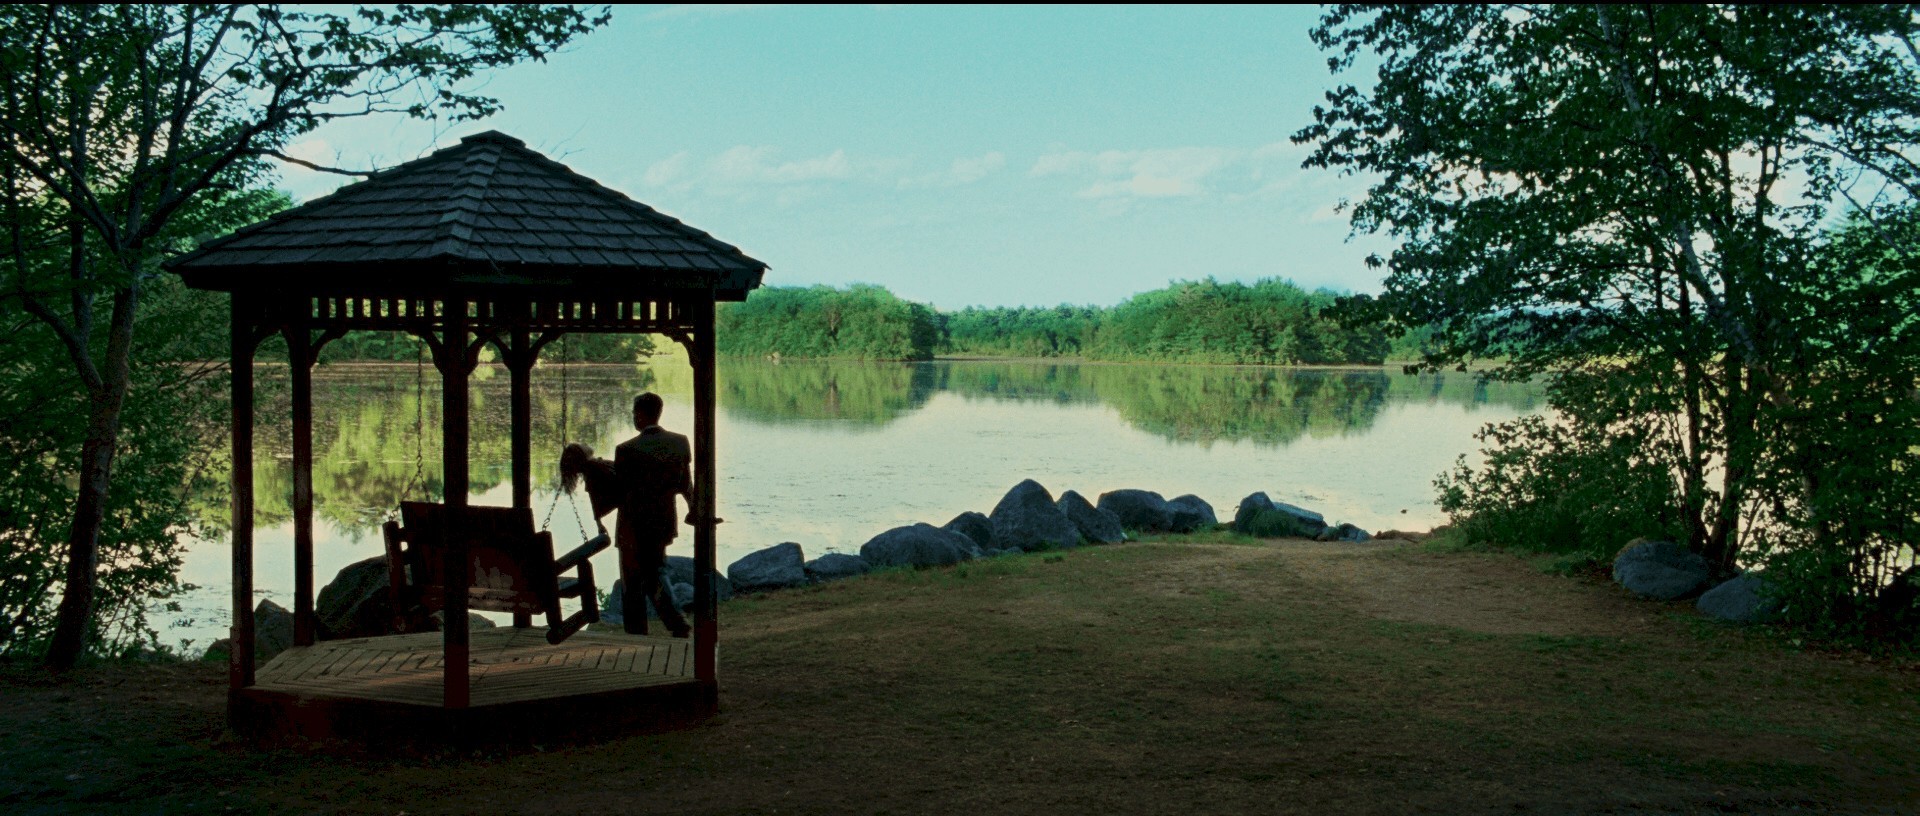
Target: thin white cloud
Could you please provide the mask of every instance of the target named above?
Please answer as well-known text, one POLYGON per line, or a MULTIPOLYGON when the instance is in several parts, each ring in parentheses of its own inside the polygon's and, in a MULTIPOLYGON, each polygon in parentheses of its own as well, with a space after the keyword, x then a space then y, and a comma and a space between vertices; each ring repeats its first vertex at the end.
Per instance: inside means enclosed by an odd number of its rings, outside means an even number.
POLYGON ((1156 199, 1213 198, 1234 202, 1276 194, 1293 186, 1304 150, 1287 142, 1275 142, 1250 149, 1212 146, 1094 151, 1057 150, 1040 156, 1028 172, 1030 176, 1076 179, 1083 183, 1072 193, 1079 198, 1104 202, 1099 211, 1109 214, 1124 212, 1133 202, 1156 199))
POLYGON ((1035 176, 1075 176, 1089 179, 1090 183, 1078 191, 1078 197, 1094 199, 1113 198, 1164 198, 1197 196, 1206 192, 1210 179, 1245 157, 1247 151, 1216 147, 1182 147, 1144 150, 1065 151, 1046 154, 1037 159, 1029 174, 1035 176))
POLYGON ((819 156, 785 159, 775 147, 739 145, 728 149, 704 161, 684 150, 648 166, 640 179, 648 187, 682 191, 698 188, 714 192, 736 191, 748 188, 789 186, 846 181, 863 172, 843 149, 819 156))
POLYGON ((997 150, 979 156, 955 158, 946 170, 933 172, 901 179, 897 185, 902 189, 954 187, 975 183, 1003 169, 1006 163, 1006 156, 997 150))
POLYGON ((848 179, 854 174, 854 169, 844 150, 837 150, 827 155, 790 161, 779 161, 776 149, 769 147, 736 146, 717 156, 710 165, 710 171, 716 180, 727 183, 746 184, 787 184, 848 179))

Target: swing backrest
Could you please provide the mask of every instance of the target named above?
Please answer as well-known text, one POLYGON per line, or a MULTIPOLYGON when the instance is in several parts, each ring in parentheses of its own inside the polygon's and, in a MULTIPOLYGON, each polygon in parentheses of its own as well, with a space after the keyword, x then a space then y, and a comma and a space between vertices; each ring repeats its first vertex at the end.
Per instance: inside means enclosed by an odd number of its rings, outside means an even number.
MULTIPOLYGON (((539 613, 558 609, 559 593, 551 535, 535 531, 531 509, 471 506, 465 508, 460 529, 466 542, 473 578, 469 593, 469 607, 476 610, 539 613)), ((408 545, 401 556, 408 570, 407 580, 419 603, 430 610, 444 609, 447 580, 443 531, 447 526, 449 510, 443 503, 401 502, 402 537, 408 545)))

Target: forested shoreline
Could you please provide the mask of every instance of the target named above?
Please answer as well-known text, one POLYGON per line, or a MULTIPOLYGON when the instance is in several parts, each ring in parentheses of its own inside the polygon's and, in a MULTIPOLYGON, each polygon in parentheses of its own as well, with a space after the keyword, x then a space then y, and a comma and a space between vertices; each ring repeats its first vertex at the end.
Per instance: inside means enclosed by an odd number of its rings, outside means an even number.
POLYGON ((920 360, 959 355, 1034 358, 1077 358, 1096 361, 1276 365, 1379 365, 1391 360, 1418 359, 1420 331, 1397 338, 1381 324, 1346 325, 1335 308, 1344 295, 1326 290, 1309 291, 1280 278, 1252 282, 1184 281, 1136 295, 1114 306, 970 307, 951 312, 901 299, 883 287, 859 284, 843 289, 826 286, 761 288, 742 303, 721 305, 716 339, 722 354, 733 356, 821 359, 920 360))

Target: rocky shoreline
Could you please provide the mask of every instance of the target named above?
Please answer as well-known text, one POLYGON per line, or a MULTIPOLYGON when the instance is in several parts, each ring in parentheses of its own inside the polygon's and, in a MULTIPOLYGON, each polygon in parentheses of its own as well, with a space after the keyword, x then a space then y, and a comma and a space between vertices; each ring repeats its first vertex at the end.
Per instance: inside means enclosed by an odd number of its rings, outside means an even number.
MULTIPOLYGON (((842 580, 884 568, 931 568, 996 557, 1126 542, 1138 535, 1191 533, 1217 529, 1255 538, 1292 537, 1323 541, 1366 542, 1376 536, 1351 523, 1330 523, 1323 514, 1254 492, 1240 501, 1231 521, 1222 525, 1210 503, 1191 493, 1170 499, 1145 489, 1119 489, 1102 493, 1094 503, 1070 489, 1056 498, 1041 484, 1029 478, 1012 487, 989 513, 965 510, 941 526, 919 523, 892 528, 870 538, 856 554, 831 552, 808 560, 800 542, 781 542, 739 558, 713 578, 716 600, 725 602, 739 593, 773 592, 842 580)), ((1776 620, 1780 611, 1759 573, 1744 573, 1715 585, 1704 560, 1674 543, 1637 539, 1623 548, 1613 564, 1613 580, 1638 597, 1663 601, 1695 598, 1703 615, 1743 624, 1776 620)), ((393 634, 385 555, 347 565, 319 592, 315 610, 321 640, 393 634)), ((292 615, 271 600, 262 600, 255 614, 257 659, 266 661, 292 645, 292 615)), ((691 608, 694 598, 694 559, 668 555, 660 575, 681 610, 691 608)), ((599 612, 602 625, 622 626, 624 581, 615 581, 599 612)), ((224 659, 231 642, 223 639, 210 646, 204 659, 224 659)), ((496 624, 481 615, 470 615, 470 626, 488 629, 496 624)), ((1389 531, 1379 537, 1413 539, 1425 536, 1389 531)))

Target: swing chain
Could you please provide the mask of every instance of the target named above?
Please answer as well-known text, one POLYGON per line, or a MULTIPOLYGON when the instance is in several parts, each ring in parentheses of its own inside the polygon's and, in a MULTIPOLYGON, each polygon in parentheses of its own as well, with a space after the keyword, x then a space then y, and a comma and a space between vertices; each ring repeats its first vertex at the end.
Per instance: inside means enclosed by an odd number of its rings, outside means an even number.
MULTIPOLYGON (((571 344, 568 336, 563 334, 559 339, 561 347, 561 364, 560 369, 561 401, 560 434, 564 446, 568 442, 570 419, 570 397, 568 367, 568 352, 571 344)), ((593 536, 589 534, 584 524, 584 519, 580 513, 578 497, 569 493, 567 499, 583 541, 590 540, 593 536)), ((551 518, 557 508, 561 493, 566 493, 564 486, 564 479, 561 479, 554 499, 550 504, 540 526, 542 530, 550 529, 551 518)))
MULTIPOLYGON (((401 490, 402 499, 413 496, 415 490, 423 488, 425 483, 424 468, 424 415, 425 393, 424 364, 426 348, 423 342, 416 353, 416 380, 415 399, 416 403, 415 444, 415 470, 401 490)), ((395 506, 387 509, 388 521, 399 521, 399 508, 395 506)))

